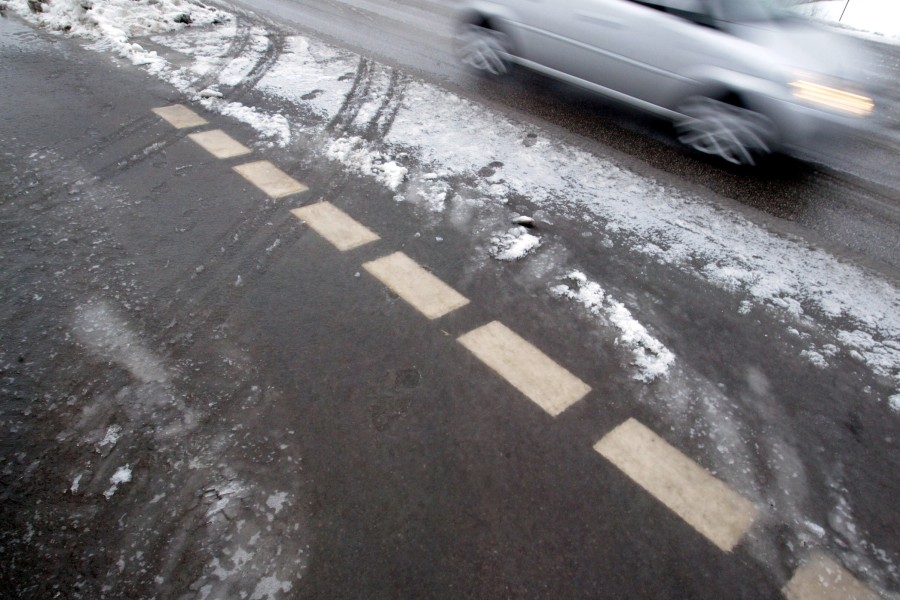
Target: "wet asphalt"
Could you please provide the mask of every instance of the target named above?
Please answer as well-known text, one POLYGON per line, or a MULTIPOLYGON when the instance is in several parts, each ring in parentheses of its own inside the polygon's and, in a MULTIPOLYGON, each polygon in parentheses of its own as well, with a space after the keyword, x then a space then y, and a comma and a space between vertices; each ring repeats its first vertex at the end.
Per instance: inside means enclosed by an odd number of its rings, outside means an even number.
MULTIPOLYGON (((619 248, 597 249, 577 219, 554 218, 554 231, 571 252, 560 263, 588 264, 611 292, 638 307, 685 365, 677 378, 653 387, 632 380, 627 357, 591 320, 543 292, 548 282, 525 265, 481 260, 483 240, 446 222, 429 223, 409 204, 397 204, 381 185, 343 173, 302 140, 283 150, 255 146, 256 157, 271 160, 311 188, 305 195, 272 202, 230 171, 241 159, 217 161, 150 112, 154 107, 185 101, 174 89, 123 63, 3 19, 0 23, 0 182, 0 262, 2 485, 0 489, 0 588, 5 597, 204 597, 252 596, 268 575, 291 584, 280 593, 302 598, 417 597, 775 598, 811 546, 862 557, 855 574, 896 593, 896 575, 877 562, 877 548, 896 558, 896 433, 870 399, 888 388, 847 356, 824 379, 797 356, 801 345, 763 310, 739 317, 734 297, 619 248), (731 554, 717 549, 592 450, 593 443, 627 418, 638 418, 701 464, 741 484, 742 479, 691 425, 711 416, 738 422, 737 446, 764 511, 761 521, 731 554), (460 347, 457 336, 499 318, 591 385, 592 394, 557 419, 551 418, 460 347), (361 264, 400 249, 472 300, 470 306, 431 323, 363 271, 361 264), (342 254, 289 214, 289 209, 325 197, 381 235, 379 243, 342 254), (873 548, 862 547, 833 508, 843 497, 854 509, 851 526, 865 533, 873 548), (795 511, 828 529, 826 541, 806 535, 795 511), (133 478, 107 498, 111 474, 130 465, 133 478), (799 481, 781 481, 767 465, 792 463, 799 481), (102 443, 117 426, 118 442, 102 443)), ((697 164, 652 136, 621 134, 649 150, 639 160, 697 164)), ((248 145, 256 141, 249 127, 205 113, 210 122, 248 145)), ((492 208, 474 218, 502 228, 512 213, 492 208)), ((577 139, 583 136, 576 119, 557 123, 577 139)), ((790 184, 753 181, 789 194, 790 184)), ((609 129, 589 144, 621 137, 609 129)))

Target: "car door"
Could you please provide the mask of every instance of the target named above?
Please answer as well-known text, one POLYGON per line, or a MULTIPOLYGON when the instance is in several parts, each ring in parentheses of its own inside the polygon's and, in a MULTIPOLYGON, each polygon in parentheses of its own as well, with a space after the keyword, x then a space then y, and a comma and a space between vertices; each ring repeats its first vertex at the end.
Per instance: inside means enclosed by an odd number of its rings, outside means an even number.
MULTIPOLYGON (((677 21, 658 4, 667 0, 556 0, 551 4, 542 0, 520 0, 517 9, 523 14, 520 37, 522 41, 521 56, 562 73, 616 92, 643 99, 648 95, 656 96, 654 88, 661 75, 661 69, 655 63, 666 58, 663 54, 676 51, 678 45, 671 21, 677 21)), ((675 2, 700 2, 700 0, 671 0, 675 2)))
POLYGON ((633 22, 633 35, 619 50, 623 61, 631 66, 627 77, 621 84, 623 92, 656 105, 669 107, 698 86, 697 76, 713 65, 719 65, 728 60, 723 49, 728 47, 728 34, 718 29, 707 0, 634 0, 633 4, 642 9, 642 17, 633 22))
MULTIPOLYGON (((510 25, 517 46, 516 51, 520 57, 539 66, 580 78, 604 66, 596 64, 601 60, 591 42, 595 34, 580 27, 580 21, 603 12, 603 5, 620 2, 624 0, 519 0, 515 5, 515 16, 510 25)), ((616 23, 606 22, 607 26, 616 29, 616 23)))

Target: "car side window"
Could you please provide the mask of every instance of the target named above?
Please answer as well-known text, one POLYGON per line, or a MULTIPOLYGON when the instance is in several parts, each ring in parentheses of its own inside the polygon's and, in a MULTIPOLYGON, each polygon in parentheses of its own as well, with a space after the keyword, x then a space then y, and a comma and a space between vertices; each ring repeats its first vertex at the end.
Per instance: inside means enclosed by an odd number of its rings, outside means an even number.
POLYGON ((709 8, 708 3, 701 0, 631 0, 637 3, 647 6, 702 25, 713 26, 713 20, 709 8))

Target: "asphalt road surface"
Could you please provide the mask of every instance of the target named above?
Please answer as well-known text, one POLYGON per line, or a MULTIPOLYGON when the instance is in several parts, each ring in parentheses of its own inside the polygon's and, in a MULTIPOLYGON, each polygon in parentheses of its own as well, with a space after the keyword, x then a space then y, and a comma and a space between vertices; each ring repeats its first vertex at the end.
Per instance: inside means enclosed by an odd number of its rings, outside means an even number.
MULTIPOLYGON (((715 216, 701 236, 763 228, 798 252, 839 257, 831 289, 869 294, 856 269, 879 283, 888 322, 896 305, 897 199, 886 136, 856 141, 876 158, 855 165, 787 163, 764 174, 734 173, 682 153, 660 124, 525 74, 499 88, 483 86, 458 69, 447 52, 450 5, 430 2, 315 2, 259 2, 238 21, 268 43, 228 99, 297 119, 291 143, 273 144, 247 123, 207 109, 192 96, 128 62, 6 17, 0 21, 0 433, 0 596, 14 598, 821 598, 824 584, 835 597, 896 598, 900 592, 898 481, 897 377, 890 340, 850 328, 836 336, 832 323, 853 323, 853 314, 802 307, 789 294, 759 303, 741 286, 720 286, 622 241, 624 226, 521 196, 500 204, 465 196, 506 167, 488 165, 475 177, 453 178, 454 207, 440 214, 406 200, 370 172, 354 171, 321 149, 335 128, 353 129, 345 108, 365 112, 355 87, 329 125, 255 86, 283 59, 298 32, 316 44, 326 66, 358 51, 348 82, 399 65, 411 82, 433 83, 553 136, 552 144, 575 147, 687 193, 715 216), (536 214, 543 247, 526 259, 508 262, 490 258, 491 237, 523 212, 536 214), (244 146, 220 158, 206 150, 226 146, 189 135, 219 130, 244 146), (642 361, 667 357, 675 358, 665 376, 641 371, 642 361), (583 267, 584 280, 559 275, 583 267)), ((173 64, 190 64, 193 54, 175 36, 140 40, 173 64)), ((252 44, 246 34, 223 53, 236 61, 252 44)), ((194 73, 197 89, 222 73, 194 73)))

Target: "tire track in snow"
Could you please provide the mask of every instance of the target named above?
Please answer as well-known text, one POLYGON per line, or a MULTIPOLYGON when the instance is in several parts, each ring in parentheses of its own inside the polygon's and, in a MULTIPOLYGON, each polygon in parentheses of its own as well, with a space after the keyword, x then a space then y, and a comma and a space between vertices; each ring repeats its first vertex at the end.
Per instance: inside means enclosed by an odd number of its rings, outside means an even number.
MULTIPOLYGON (((252 25, 241 20, 237 20, 236 27, 236 33, 231 39, 228 49, 222 54, 225 59, 242 56, 252 47, 252 36, 254 29, 252 25)), ((190 86, 200 90, 216 85, 225 71, 231 64, 231 60, 223 60, 217 65, 196 79, 190 82, 190 86)))
POLYGON ((327 132, 332 133, 343 134, 351 128, 367 97, 372 84, 372 62, 361 56, 353 83, 344 100, 339 110, 325 128, 327 132))
POLYGON ((380 106, 366 128, 366 138, 373 142, 382 142, 387 136, 402 106, 407 79, 398 69, 392 69, 390 83, 386 94, 380 106))
POLYGON ((266 51, 250 72, 242 81, 233 88, 233 94, 240 98, 255 88, 259 82, 279 60, 283 54, 285 49, 285 36, 278 34, 269 33, 268 38, 268 45, 266 51))

